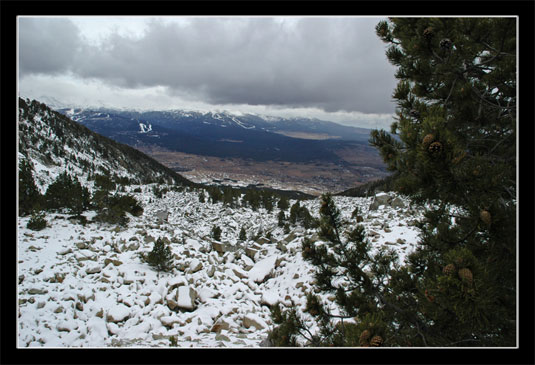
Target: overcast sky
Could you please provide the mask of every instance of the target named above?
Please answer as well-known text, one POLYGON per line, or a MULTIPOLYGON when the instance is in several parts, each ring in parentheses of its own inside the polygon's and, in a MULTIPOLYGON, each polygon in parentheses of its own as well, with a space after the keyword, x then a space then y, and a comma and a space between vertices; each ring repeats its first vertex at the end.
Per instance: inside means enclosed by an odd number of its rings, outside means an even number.
POLYGON ((82 106, 102 106, 126 108, 224 110, 286 116, 307 116, 363 127, 389 128, 395 106, 391 98, 396 82, 394 76, 395 68, 387 62, 384 45, 375 34, 375 26, 381 18, 367 17, 212 17, 87 17, 19 17, 19 92, 21 96, 39 99, 44 102, 54 99, 64 104, 82 106))

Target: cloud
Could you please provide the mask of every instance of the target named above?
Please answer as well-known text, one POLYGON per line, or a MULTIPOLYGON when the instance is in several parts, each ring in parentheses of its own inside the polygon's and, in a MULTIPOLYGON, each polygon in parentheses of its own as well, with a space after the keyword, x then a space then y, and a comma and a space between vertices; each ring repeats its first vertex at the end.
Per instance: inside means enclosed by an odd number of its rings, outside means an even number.
POLYGON ((378 18, 332 17, 193 17, 182 18, 180 22, 153 20, 147 23, 142 35, 130 36, 124 32, 112 32, 100 43, 86 42, 72 21, 60 18, 42 18, 20 19, 20 71, 23 76, 33 73, 53 73, 68 72, 82 79, 97 79, 109 85, 129 89, 163 87, 169 94, 187 100, 221 105, 228 104, 263 105, 284 108, 318 108, 328 112, 341 111, 371 113, 391 113, 395 110, 390 96, 395 85, 394 69, 386 60, 383 43, 373 34, 378 18))
POLYGON ((62 73, 67 71, 73 66, 80 43, 80 36, 78 28, 68 19, 60 18, 31 18, 23 17, 19 19, 19 69, 21 74, 33 73, 54 74, 62 73))

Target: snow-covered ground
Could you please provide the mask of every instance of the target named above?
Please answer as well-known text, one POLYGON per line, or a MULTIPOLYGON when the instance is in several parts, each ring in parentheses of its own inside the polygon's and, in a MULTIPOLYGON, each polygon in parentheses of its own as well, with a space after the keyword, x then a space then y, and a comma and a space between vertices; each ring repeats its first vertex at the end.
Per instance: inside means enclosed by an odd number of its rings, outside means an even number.
MULTIPOLYGON (((142 217, 131 217, 127 228, 90 223, 85 226, 69 221, 64 214, 47 214, 48 227, 40 231, 26 229, 29 218, 20 218, 18 225, 18 347, 109 347, 113 346, 168 347, 173 335, 179 347, 257 347, 274 325, 271 320, 269 305, 279 302, 288 307, 304 308, 306 300, 304 293, 312 289, 314 267, 301 257, 301 243, 304 236, 313 237, 318 232, 296 227, 287 235, 277 224, 278 208, 268 214, 264 209, 230 208, 221 204, 199 203, 198 192, 167 192, 162 199, 155 199, 150 186, 142 186, 142 193, 133 193, 133 185, 128 189, 145 208, 142 217), (169 273, 158 273, 140 259, 140 253, 150 252, 157 238, 167 238, 174 257, 175 268, 169 273), (271 233, 271 239, 238 242, 239 231, 243 226, 249 238, 259 231, 271 233), (221 243, 213 242, 209 233, 214 225, 222 227, 221 243), (161 210, 169 211, 167 222, 158 221, 155 214, 161 210)), ((385 245, 398 251, 401 261, 417 246, 419 230, 411 224, 421 217, 419 212, 408 209, 408 200, 401 198, 405 207, 379 206, 377 210, 368 210, 373 198, 333 197, 345 221, 356 223, 350 216, 357 205, 360 209, 364 226, 375 250, 385 245)), ((301 202, 313 216, 318 216, 319 199, 301 202)), ((93 218, 94 213, 86 212, 87 219, 93 218)))

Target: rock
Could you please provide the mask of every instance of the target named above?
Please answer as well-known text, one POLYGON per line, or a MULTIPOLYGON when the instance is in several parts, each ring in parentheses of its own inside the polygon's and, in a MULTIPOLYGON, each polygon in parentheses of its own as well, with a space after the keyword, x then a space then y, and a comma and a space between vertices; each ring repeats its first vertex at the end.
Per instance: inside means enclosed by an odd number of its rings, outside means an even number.
POLYGON ((241 261, 242 259, 244 265, 243 268, 245 271, 249 271, 254 265, 254 261, 252 259, 245 255, 242 255, 241 257, 241 261))
POLYGON ((35 295, 40 295, 48 293, 49 292, 45 289, 36 288, 32 288, 28 290, 28 294, 35 295))
POLYGON ((285 253, 289 250, 286 247, 285 243, 283 241, 279 241, 281 242, 278 242, 276 246, 281 252, 285 253))
POLYGON ((297 239, 297 236, 295 232, 292 232, 282 240, 283 242, 288 243, 292 242, 296 237, 297 239))
POLYGON ((243 320, 243 324, 246 328, 250 328, 252 326, 259 330, 261 330, 268 327, 267 323, 262 319, 258 316, 254 314, 246 314, 243 320))
POLYGON ((376 193, 374 200, 378 202, 380 206, 381 205, 385 205, 389 203, 390 197, 387 193, 378 193, 377 195, 376 193))
POLYGON ((163 223, 168 221, 169 213, 168 211, 164 210, 160 210, 155 213, 155 217, 157 218, 158 222, 163 223))
POLYGON ((87 247, 86 243, 82 242, 76 242, 75 245, 78 249, 86 249, 87 247))
POLYGON ((238 266, 234 265, 233 264, 232 270, 237 277, 241 279, 247 278, 248 276, 247 272, 244 271, 239 268, 238 266))
POLYGON ((215 338, 215 340, 222 341, 230 341, 230 338, 220 333, 218 333, 215 338))
POLYGON ((400 197, 396 197, 390 202, 390 206, 394 208, 403 208, 405 207, 405 203, 403 201, 400 197))
POLYGON ((405 239, 399 238, 398 238, 396 242, 400 244, 406 244, 406 243, 405 239))
POLYGON ((216 251, 217 252, 223 253, 226 252, 226 248, 224 244, 220 242, 213 241, 212 244, 212 249, 216 251))
POLYGON ((59 251, 58 252, 59 255, 65 255, 69 253, 72 253, 72 249, 70 248, 65 248, 59 251))
POLYGON ((273 255, 261 260, 255 264, 253 268, 249 271, 248 275, 250 279, 257 283, 263 283, 266 279, 272 272, 275 268, 275 265, 277 260, 277 256, 273 255))
POLYGON ((108 266, 110 263, 116 266, 122 265, 122 262, 119 260, 108 258, 107 257, 104 261, 104 266, 108 266))
POLYGON ((262 304, 270 306, 277 304, 280 300, 280 299, 277 293, 273 291, 267 291, 262 294, 261 303, 262 304))
POLYGON ((85 270, 87 274, 95 274, 101 272, 102 269, 100 265, 96 264, 94 264, 90 266, 85 270))
POLYGON ((193 310, 196 308, 195 304, 195 300, 197 295, 196 291, 192 288, 188 286, 182 286, 178 288, 177 297, 177 307, 188 310, 193 310))
POLYGON ((119 304, 109 309, 106 318, 107 322, 109 322, 116 323, 121 322, 129 318, 131 314, 129 309, 126 305, 122 304, 119 304))
POLYGON ((220 330, 229 330, 230 326, 230 324, 224 320, 222 319, 218 319, 215 324, 211 327, 210 332, 214 332, 218 333, 222 331, 220 330))
POLYGON ((211 278, 215 274, 216 268, 214 265, 211 265, 207 271, 207 276, 211 278))
POLYGON ((144 243, 148 243, 155 242, 155 238, 149 235, 147 235, 146 237, 145 235, 144 242, 144 243))
POLYGON ((190 263, 189 268, 189 272, 192 273, 198 272, 198 271, 202 269, 203 266, 200 260, 196 258, 194 258, 190 263))
POLYGON ((356 217, 357 224, 358 223, 360 223, 364 221, 364 220, 363 216, 359 215, 356 217))
POLYGON ((370 204, 369 209, 370 211, 374 211, 377 210, 380 205, 378 202, 378 201, 375 200, 370 204))
POLYGON ((269 240, 268 239, 264 237, 259 237, 261 238, 258 238, 255 242, 259 244, 260 245, 265 244, 263 243, 268 243, 271 241, 269 240))
POLYGON ((180 319, 178 317, 174 316, 162 316, 161 318, 160 316, 160 321, 164 326, 172 328, 175 323, 180 323, 180 319))

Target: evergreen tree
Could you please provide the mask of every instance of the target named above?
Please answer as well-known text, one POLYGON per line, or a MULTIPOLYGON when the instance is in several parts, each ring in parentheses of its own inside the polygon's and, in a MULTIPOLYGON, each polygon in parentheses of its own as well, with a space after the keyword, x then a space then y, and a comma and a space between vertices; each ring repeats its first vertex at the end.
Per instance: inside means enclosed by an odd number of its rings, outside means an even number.
POLYGON ((155 243, 154 242, 153 250, 146 256, 146 260, 148 264, 156 268, 159 274, 160 271, 169 271, 172 266, 172 255, 170 247, 159 237, 155 243))
POLYGON ((83 187, 77 179, 70 176, 67 172, 60 173, 55 181, 48 187, 44 197, 46 206, 47 209, 56 210, 68 209, 71 213, 79 215, 90 207, 90 195, 89 190, 85 187, 83 187))
POLYGON ((244 241, 247 239, 246 232, 244 227, 242 227, 239 234, 239 240, 244 241))
POLYGON ((26 216, 36 209, 38 210, 42 202, 43 197, 40 193, 35 183, 31 165, 26 159, 20 160, 19 169, 19 216, 26 216))
POLYGON ((281 210, 278 215, 278 225, 279 227, 283 227, 285 223, 286 218, 285 214, 283 210, 281 210))
POLYGON ((214 240, 219 241, 221 240, 221 235, 222 231, 220 227, 214 225, 211 231, 211 235, 214 240))
POLYGON ((320 234, 328 244, 313 244, 306 239, 303 244, 303 256, 317 266, 316 282, 320 290, 334 293, 339 311, 334 312, 314 294, 307 295, 307 314, 315 319, 319 328, 318 333, 308 334, 303 317, 296 312, 274 309, 273 316, 278 326, 270 335, 274 343, 286 346, 297 345, 303 337, 308 345, 324 346, 516 346, 516 26, 514 18, 397 18, 379 23, 376 28, 378 36, 389 45, 386 57, 398 68, 396 77, 400 80, 393 94, 398 106, 397 117, 389 132, 373 130, 369 141, 379 150, 389 170, 395 174, 394 189, 410 194, 414 204, 420 204, 425 213, 418 249, 408 257, 407 265, 400 266, 393 251, 380 251, 372 258, 363 229, 358 225, 345 236, 336 206, 328 196, 323 197, 320 212, 320 234), (340 319, 353 317, 357 323, 349 324, 340 319))
POLYGON ((290 207, 288 198, 284 196, 281 196, 277 204, 277 206, 280 210, 285 211, 290 207))

